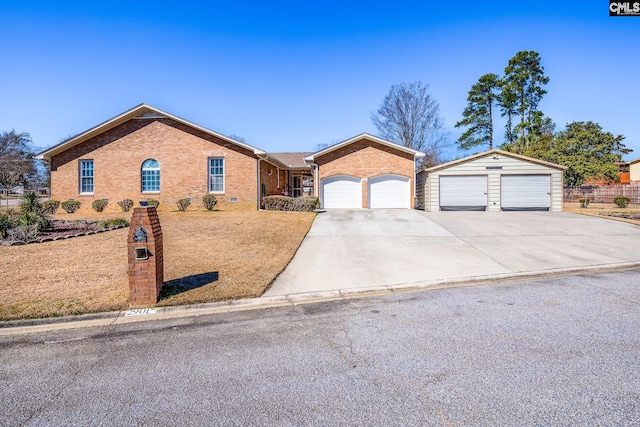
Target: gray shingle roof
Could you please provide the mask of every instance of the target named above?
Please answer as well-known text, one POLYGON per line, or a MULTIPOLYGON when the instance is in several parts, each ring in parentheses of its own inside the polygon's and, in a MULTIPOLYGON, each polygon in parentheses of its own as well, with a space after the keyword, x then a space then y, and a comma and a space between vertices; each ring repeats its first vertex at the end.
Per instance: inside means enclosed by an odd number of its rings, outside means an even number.
POLYGON ((268 156, 275 159, 280 162, 292 168, 311 168, 303 159, 313 153, 310 152, 290 152, 288 153, 268 153, 268 156))

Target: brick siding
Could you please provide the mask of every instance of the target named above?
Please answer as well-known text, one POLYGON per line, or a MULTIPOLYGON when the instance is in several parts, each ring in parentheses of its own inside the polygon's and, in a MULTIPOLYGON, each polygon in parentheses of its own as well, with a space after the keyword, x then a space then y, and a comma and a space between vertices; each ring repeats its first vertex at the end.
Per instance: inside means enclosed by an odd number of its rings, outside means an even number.
POLYGON ((368 179, 382 175, 393 174, 410 178, 411 187, 410 205, 413 209, 414 201, 414 178, 415 166, 413 154, 407 153, 367 139, 363 139, 330 152, 317 158, 315 162, 319 167, 319 178, 321 183, 323 179, 338 175, 348 175, 363 179, 362 186, 362 208, 368 207, 368 179))
POLYGON ((92 201, 108 197, 110 203, 104 211, 119 211, 118 201, 127 198, 133 199, 136 203, 147 198, 155 198, 161 201, 159 209, 176 209, 175 201, 181 198, 192 197, 192 206, 202 206, 201 196, 208 194, 208 158, 222 156, 225 160, 225 194, 215 194, 219 201, 218 206, 226 208, 238 207, 255 209, 257 205, 257 158, 253 152, 174 120, 149 118, 145 119, 133 119, 100 134, 51 158, 51 170, 52 198, 61 201, 73 198, 83 203, 82 210, 90 210, 92 201), (160 179, 161 185, 159 193, 141 193, 141 164, 151 157, 160 163, 160 179), (94 195, 81 195, 79 191, 79 160, 94 160, 94 195), (231 197, 237 198, 239 203, 228 203, 231 197))

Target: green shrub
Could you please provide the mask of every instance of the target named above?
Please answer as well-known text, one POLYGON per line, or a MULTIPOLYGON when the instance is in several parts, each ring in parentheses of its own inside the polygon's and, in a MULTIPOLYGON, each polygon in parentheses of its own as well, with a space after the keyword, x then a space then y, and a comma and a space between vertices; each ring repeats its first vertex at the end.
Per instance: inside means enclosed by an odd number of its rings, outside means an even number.
POLYGON ((188 207, 191 203, 190 199, 186 198, 181 198, 183 199, 180 199, 176 202, 178 209, 182 212, 186 211, 188 207))
POLYGON ((583 199, 579 199, 579 201, 581 205, 582 208, 587 208, 590 202, 590 199, 585 198, 583 199))
POLYGON ((115 227, 125 227, 129 226, 129 222, 127 220, 120 218, 115 218, 113 219, 105 220, 100 223, 100 226, 105 229, 115 227))
POLYGON ((295 198, 291 205, 293 205, 291 210, 296 211, 314 211, 320 207, 320 200, 316 197, 305 196, 301 197, 295 198))
POLYGON ((42 206, 39 201, 39 197, 37 193, 33 192, 29 192, 22 195, 20 205, 20 209, 21 213, 40 213, 42 210, 42 206))
POLYGON ((614 202, 618 207, 622 208, 626 208, 630 202, 630 198, 626 196, 619 195, 619 196, 614 197, 614 202))
POLYGON ((150 198, 146 200, 148 206, 152 206, 157 208, 159 206, 160 202, 159 200, 151 198, 150 198))
POLYGON ((135 202, 131 199, 125 199, 118 202, 117 202, 123 212, 127 212, 133 207, 134 203, 135 202))
POLYGON ((74 213, 80 209, 82 203, 80 201, 74 200, 68 200, 61 203, 61 206, 65 212, 69 213, 70 214, 74 213))
POLYGON ((93 200, 92 207, 96 212, 101 212, 105 209, 108 204, 108 200, 106 199, 98 199, 94 201, 93 200))
POLYGON ((11 212, 7 212, 9 213, 0 214, 0 237, 3 238, 7 237, 7 233, 11 228, 17 227, 18 223, 16 216, 11 212))
POLYGON ((319 208, 319 198, 306 196, 297 198, 286 196, 267 196, 262 199, 262 204, 265 210, 294 211, 313 211, 319 208))
POLYGON ((202 197, 202 201, 204 206, 208 211, 212 211, 217 203, 217 198, 213 195, 208 194, 202 197))
POLYGON ((39 213, 30 213, 22 213, 18 218, 18 226, 26 229, 29 228, 34 228, 36 233, 49 227, 50 221, 46 216, 39 213))
POLYGON ((49 215, 54 215, 57 211, 61 203, 57 200, 48 200, 43 203, 42 204, 42 211, 45 213, 49 215))

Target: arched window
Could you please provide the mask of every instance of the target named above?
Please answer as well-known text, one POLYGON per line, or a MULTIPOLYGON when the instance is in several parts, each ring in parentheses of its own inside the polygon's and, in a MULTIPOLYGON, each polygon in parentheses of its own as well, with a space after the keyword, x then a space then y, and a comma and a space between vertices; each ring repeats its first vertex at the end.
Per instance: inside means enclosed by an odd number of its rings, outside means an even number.
POLYGON ((160 166, 158 162, 154 159, 147 159, 142 165, 141 182, 142 192, 160 192, 160 166))

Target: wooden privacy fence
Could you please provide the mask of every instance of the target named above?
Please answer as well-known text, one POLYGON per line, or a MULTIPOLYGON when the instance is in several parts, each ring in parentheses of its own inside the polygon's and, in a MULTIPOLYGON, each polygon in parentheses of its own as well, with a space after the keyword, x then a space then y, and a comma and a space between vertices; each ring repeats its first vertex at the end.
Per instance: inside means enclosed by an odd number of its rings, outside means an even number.
POLYGON ((614 185, 612 186, 566 186, 564 189, 564 201, 569 202, 576 202, 582 199, 588 199, 594 203, 614 203, 613 199, 617 196, 626 196, 630 198, 630 203, 635 204, 640 204, 640 185, 614 185))

